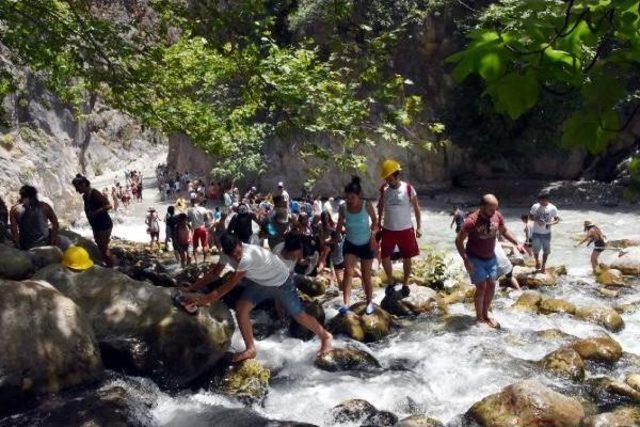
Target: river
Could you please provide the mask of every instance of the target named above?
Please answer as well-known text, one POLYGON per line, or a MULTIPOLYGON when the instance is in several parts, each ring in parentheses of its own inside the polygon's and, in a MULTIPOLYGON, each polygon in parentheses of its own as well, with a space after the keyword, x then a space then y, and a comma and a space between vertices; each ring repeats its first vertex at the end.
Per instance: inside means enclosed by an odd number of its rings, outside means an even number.
MULTIPOLYGON (((423 413, 452 425, 473 403, 511 383, 533 377, 562 389, 571 388, 570 384, 544 374, 532 363, 559 347, 558 342, 540 339, 536 332, 554 328, 582 338, 606 332, 599 326, 561 314, 547 316, 516 311, 510 307, 522 292, 499 292, 494 303, 494 315, 504 328, 500 332, 466 323, 450 325, 437 316, 418 317, 385 340, 368 345, 368 349, 386 369, 377 375, 324 372, 312 366, 318 344, 316 340, 305 342, 288 337, 284 332, 257 342, 258 360, 272 371, 271 386, 264 405, 252 408, 266 417, 326 425, 328 410, 347 399, 356 398, 365 399, 381 410, 391 411, 401 417, 423 413)), ((624 211, 608 208, 593 210, 558 206, 562 220, 554 229, 550 265, 565 264, 569 272, 558 287, 545 289, 545 295, 562 298, 577 304, 593 303, 610 304, 640 300, 640 287, 624 288, 616 299, 606 299, 597 292, 599 286, 591 275, 589 261, 590 249, 573 248, 584 220, 589 218, 599 224, 610 239, 640 235, 640 216, 637 211, 624 211)), ((152 410, 155 425, 205 424, 212 407, 241 408, 240 403, 212 392, 202 391, 171 396, 156 390, 157 399, 152 410)), ((448 209, 423 200, 421 246, 431 246, 451 253, 450 269, 462 267, 455 253, 448 209)), ((146 241, 144 214, 148 206, 155 206, 163 216, 166 204, 160 200, 153 186, 153 178, 148 178, 144 204, 134 204, 129 212, 115 215, 119 220, 113 234, 131 240, 146 241)), ((622 346, 624 351, 640 355, 640 313, 624 314, 625 330, 612 335, 622 346)), ((519 218, 526 208, 511 207, 506 203, 501 208, 509 226, 522 240, 522 225, 519 218)), ((472 305, 460 303, 450 306, 451 314, 474 316, 472 305)), ((365 346, 338 337, 335 346, 365 346)), ((235 350, 242 349, 242 341, 237 330, 231 345, 235 350)), ((623 372, 615 368, 608 375, 623 377, 623 372)), ((377 290, 376 303, 382 299, 382 290, 377 290)), ((335 316, 335 310, 328 309, 327 317, 335 316)), ((607 252, 603 257, 616 256, 615 252, 607 252)))

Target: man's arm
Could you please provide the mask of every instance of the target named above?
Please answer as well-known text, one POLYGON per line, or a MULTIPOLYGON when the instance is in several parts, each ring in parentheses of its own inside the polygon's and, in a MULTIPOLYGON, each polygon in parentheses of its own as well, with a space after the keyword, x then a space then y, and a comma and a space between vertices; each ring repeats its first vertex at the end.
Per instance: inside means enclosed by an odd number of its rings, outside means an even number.
POLYGON ((465 268, 469 273, 473 273, 473 266, 470 261, 464 247, 464 243, 468 236, 468 232, 463 228, 457 235, 455 241, 455 245, 457 249, 459 254, 463 260, 465 268))
POLYGON ((519 243, 515 237, 511 232, 506 226, 503 222, 500 227, 500 232, 503 237, 510 242, 515 245, 518 251, 522 253, 524 250, 523 246, 519 243))
POLYGON ((416 194, 411 200, 411 202, 413 206, 414 212, 416 219, 416 235, 418 238, 421 237, 421 213, 418 199, 416 194))
POLYGON ((18 248, 20 247, 19 243, 20 239, 19 235, 18 218, 16 207, 17 206, 15 206, 11 208, 10 215, 10 221, 12 238, 16 247, 18 248))
POLYGON ((219 277, 225 266, 225 264, 221 263, 217 263, 214 267, 201 278, 197 280, 190 286, 184 290, 188 292, 193 292, 198 290, 217 279, 219 277))
POLYGON ((59 227, 59 223, 56 215, 52 207, 45 203, 44 205, 46 212, 46 216, 50 222, 52 226, 50 237, 50 241, 52 245, 56 245, 58 242, 59 227))
POLYGON ((230 279, 225 283, 217 289, 206 295, 199 297, 194 298, 190 302, 195 304, 199 306, 203 305, 207 305, 222 298, 234 288, 245 276, 245 272, 236 271, 230 279))

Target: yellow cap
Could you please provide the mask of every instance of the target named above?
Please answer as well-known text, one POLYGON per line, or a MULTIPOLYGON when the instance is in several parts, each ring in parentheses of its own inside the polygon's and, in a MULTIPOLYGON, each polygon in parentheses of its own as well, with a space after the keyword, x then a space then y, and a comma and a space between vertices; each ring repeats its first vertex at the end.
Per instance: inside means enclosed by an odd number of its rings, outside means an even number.
POLYGON ((78 246, 71 246, 63 253, 62 265, 70 269, 82 271, 92 267, 94 263, 91 259, 87 250, 82 247, 78 246))
POLYGON ((388 159, 383 162, 380 175, 382 179, 385 179, 394 173, 399 171, 401 170, 401 166, 400 165, 397 161, 390 159, 388 159))

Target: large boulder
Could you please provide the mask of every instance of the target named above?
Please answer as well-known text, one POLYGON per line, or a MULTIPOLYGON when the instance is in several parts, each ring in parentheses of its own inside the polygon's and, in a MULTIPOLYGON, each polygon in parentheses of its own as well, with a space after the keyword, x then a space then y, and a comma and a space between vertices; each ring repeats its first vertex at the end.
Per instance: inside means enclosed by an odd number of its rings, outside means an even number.
POLYGON ((616 363, 622 356, 622 348, 618 342, 608 336, 604 336, 598 337, 577 340, 570 345, 583 359, 607 363, 616 363))
POLYGON ((537 291, 525 291, 520 296, 514 304, 513 307, 519 310, 523 311, 527 311, 536 312, 542 300, 542 294, 537 291))
POLYGON ((615 409, 611 412, 602 413, 597 415, 590 416, 583 421, 582 427, 625 427, 640 426, 640 407, 636 406, 623 406, 615 409))
POLYGON ((561 299, 551 298, 541 300, 539 305, 539 309, 540 313, 544 314, 559 313, 565 313, 573 315, 576 310, 576 306, 569 302, 561 299))
POLYGON ((0 279, 19 280, 27 279, 33 274, 35 267, 32 262, 29 252, 20 250, 15 248, 0 244, 0 271, 0 279))
POLYGON ((332 333, 345 335, 358 341, 365 342, 371 342, 380 340, 390 332, 391 324, 391 315, 381 308, 376 306, 374 313, 367 315, 365 313, 366 304, 361 302, 353 305, 345 315, 338 314, 328 322, 328 328, 332 333))
POLYGON ((373 371, 381 369, 380 363, 370 354, 364 351, 352 348, 335 348, 328 352, 317 357, 314 364, 319 368, 330 372, 341 371, 373 371))
POLYGON ((581 404, 577 399, 565 396, 552 390, 535 380, 526 380, 508 386, 498 393, 491 395, 476 403, 469 409, 466 416, 484 427, 543 426, 570 427, 579 425, 584 416, 584 410, 581 404))
POLYGON ((352 399, 345 401, 331 409, 329 416, 329 424, 341 424, 352 423, 354 424, 360 422, 377 413, 377 409, 371 404, 365 400, 359 399, 352 399))
POLYGON ((268 391, 270 376, 270 371, 262 366, 256 359, 248 359, 232 367, 225 373, 217 390, 219 390, 226 394, 237 398, 247 403, 250 403, 263 400, 266 396, 268 391))
POLYGON ((33 264, 36 269, 39 269, 51 264, 60 263, 62 259, 63 255, 62 251, 58 247, 54 246, 43 246, 33 248, 28 251, 31 258, 33 264))
POLYGON ((580 319, 589 321, 600 325, 612 332, 620 332, 624 327, 624 321, 618 312, 610 307, 589 305, 591 306, 586 306, 576 307, 575 316, 580 319))
POLYGON ((41 393, 54 392, 96 380, 102 373, 102 362, 97 343, 89 321, 75 303, 46 282, 36 281, 17 282, 0 280, 0 349, 0 406, 9 409, 13 403, 20 403, 25 396, 41 393))
POLYGON ((598 282, 605 286, 624 286, 625 284, 622 272, 616 269, 604 269, 598 273, 597 278, 598 282))
POLYGON ((541 364, 544 370, 559 376, 569 379, 579 381, 583 380, 585 376, 585 366, 583 360, 578 352, 571 348, 561 348, 549 354, 542 359, 541 364))
POLYGON ((158 287, 148 283, 136 281, 117 271, 96 266, 82 272, 72 272, 59 265, 51 265, 39 271, 36 276, 51 283, 80 306, 90 319, 101 349, 105 364, 109 367, 118 368, 151 378, 163 387, 170 388, 183 387, 209 370, 220 360, 228 348, 234 327, 230 311, 223 303, 216 302, 207 307, 201 307, 196 315, 189 315, 172 304, 170 289, 158 287))
POLYGON ((610 261, 607 267, 619 270, 624 274, 629 275, 640 275, 640 247, 634 247, 628 249, 623 253, 619 256, 610 258, 610 261))

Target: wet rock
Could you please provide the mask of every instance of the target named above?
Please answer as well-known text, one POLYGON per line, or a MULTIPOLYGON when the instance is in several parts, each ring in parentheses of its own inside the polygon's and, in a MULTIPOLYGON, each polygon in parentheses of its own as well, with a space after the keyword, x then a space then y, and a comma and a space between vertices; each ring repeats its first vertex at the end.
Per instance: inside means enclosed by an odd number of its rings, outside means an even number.
POLYGON ((613 240, 609 240, 607 243, 607 247, 613 248, 624 249, 636 246, 640 246, 640 238, 625 238, 613 240))
POLYGON ((634 406, 618 407, 611 412, 604 413, 587 417, 583 422, 582 427, 631 427, 640 425, 640 407, 634 406))
POLYGON ((106 366, 149 377, 165 388, 183 387, 211 369, 223 356, 229 347, 234 325, 230 311, 223 303, 216 302, 207 307, 201 307, 196 315, 190 315, 172 305, 170 290, 134 280, 120 272, 95 266, 83 272, 72 272, 59 265, 51 265, 38 271, 37 277, 48 281, 64 294, 76 302, 89 318, 99 343, 106 366))
POLYGON ((60 263, 63 255, 61 250, 55 246, 44 246, 40 247, 36 247, 29 250, 29 255, 33 264, 36 269, 39 269, 51 264, 60 263))
POLYGON ((344 335, 361 342, 365 342, 365 334, 363 325, 359 316, 352 312, 348 312, 344 315, 338 314, 330 320, 327 326, 331 333, 344 335))
POLYGON ((624 282, 623 275, 621 271, 616 269, 604 269, 598 273, 597 278, 598 282, 605 286, 624 286, 624 282))
POLYGON ((335 348, 329 352, 317 357, 314 364, 319 368, 329 372, 342 371, 373 371, 381 368, 380 363, 370 354, 366 352, 352 348, 335 348))
POLYGON ((361 425, 361 427, 382 427, 395 426, 399 418, 394 414, 390 412, 386 411, 379 411, 367 417, 361 425))
POLYGON ((389 334, 391 326, 391 315, 379 307, 375 306, 375 311, 370 315, 365 314, 366 303, 360 302, 351 306, 349 312, 345 315, 339 314, 329 321, 328 328, 332 333, 345 335, 362 342, 370 342, 377 341, 389 334))
MULTIPOLYGON (((321 304, 315 301, 304 300, 303 305, 306 313, 315 318, 323 327, 325 323, 325 313, 321 304)), ((307 341, 313 338, 315 334, 292 319, 290 320, 289 327, 289 333, 292 337, 307 341)))
POLYGON ((444 424, 439 421, 432 418, 427 417, 423 415, 413 415, 400 420, 396 425, 396 427, 444 427, 444 424))
POLYGON ((550 298, 541 300, 539 305, 539 309, 540 313, 544 314, 559 313, 565 313, 573 315, 576 310, 576 306, 569 302, 561 299, 550 298))
POLYGON ((40 281, 27 281, 19 282, 0 280, 0 349, 0 406, 9 410, 10 406, 21 402, 24 398, 36 394, 54 392, 94 381, 102 374, 103 367, 97 343, 90 323, 80 308, 70 299, 65 296, 48 283, 40 281))
POLYGON ((412 267, 412 281, 418 285, 430 287, 434 289, 443 289, 445 282, 448 278, 447 273, 446 253, 428 250, 423 258, 414 259, 412 267))
POLYGON ((451 315, 445 317, 444 322, 445 322, 442 328, 448 332, 452 332, 452 333, 464 331, 469 329, 476 325, 476 318, 472 316, 464 315, 451 315))
POLYGON ((564 340, 572 338, 576 338, 572 335, 557 329, 548 329, 535 332, 536 336, 543 340, 551 341, 564 340))
POLYGON ((321 296, 325 293, 328 286, 329 286, 330 280, 327 276, 316 276, 314 277, 302 275, 295 275, 295 283, 298 290, 307 295, 313 297, 321 296))
POLYGON ((622 356, 622 348, 619 343, 610 337, 606 336, 598 337, 583 339, 581 339, 571 344, 571 347, 580 354, 583 359, 607 363, 613 363, 618 361, 622 356))
POLYGON ((619 296, 620 292, 621 291, 617 290, 606 288, 598 288, 598 293, 607 298, 616 298, 619 296))
POLYGON ((552 390, 535 380, 527 380, 507 386, 498 393, 486 397, 472 406, 465 416, 484 427, 542 426, 578 426, 584 415, 584 409, 577 399, 565 396, 552 390))
POLYGON ((519 310, 536 312, 540 303, 542 300, 542 294, 537 291, 524 291, 514 304, 513 307, 519 310))
POLYGON ((21 280, 29 278, 33 273, 35 269, 28 252, 4 245, 0 244, 0 266, 0 279, 2 278, 12 280, 21 280))
POLYGON ((432 311, 437 308, 436 297, 436 293, 433 289, 423 286, 409 285, 410 293, 408 297, 403 298, 400 292, 394 292, 389 295, 385 295, 381 303, 381 308, 393 315, 400 316, 418 315, 419 314, 432 311))
POLYGON ((640 392, 640 374, 628 374, 625 379, 625 383, 631 387, 635 390, 640 392))
POLYGON ((441 303, 445 305, 449 305, 463 302, 468 301, 472 301, 475 294, 475 286, 467 283, 460 283, 451 289, 448 294, 441 295, 441 303))
POLYGON ((255 402, 263 400, 266 396, 268 392, 270 376, 270 371, 262 366, 256 359, 249 359, 235 365, 225 373, 220 385, 220 389, 223 393, 237 398, 247 403, 255 402))
POLYGON ((561 348, 549 354, 543 358, 541 362, 542 368, 546 371, 559 376, 576 381, 580 381, 584 379, 585 373, 585 367, 584 362, 578 352, 571 348, 561 348))
POLYGON ((589 384, 591 387, 591 392, 601 405, 606 405, 632 403, 640 403, 640 391, 636 390, 626 383, 621 382, 607 377, 600 377, 589 380, 589 384))
POLYGON ((330 424, 334 424, 355 423, 363 421, 377 412, 375 407, 365 400, 359 399, 350 399, 334 407, 330 412, 330 424))
POLYGON ((640 275, 640 247, 633 247, 626 250, 628 251, 620 256, 618 256, 611 258, 611 263, 607 266, 610 268, 616 269, 627 275, 640 275))
POLYGON ((618 332, 624 328, 624 322, 619 313, 610 307, 600 306, 584 306, 576 308, 575 316, 580 319, 585 320, 599 324, 611 332, 618 332))
POLYGON ((561 276, 565 276, 568 273, 566 265, 560 265, 558 266, 554 266, 547 268, 547 272, 557 277, 561 276))
POLYGON ((513 272, 514 277, 516 278, 521 286, 526 286, 532 288, 536 288, 548 286, 553 286, 557 285, 557 276, 551 269, 545 273, 541 273, 531 267, 527 267, 515 266, 513 272))
POLYGON ((632 313, 636 312, 640 310, 640 301, 636 301, 634 302, 626 303, 615 306, 615 310, 619 313, 632 313))

